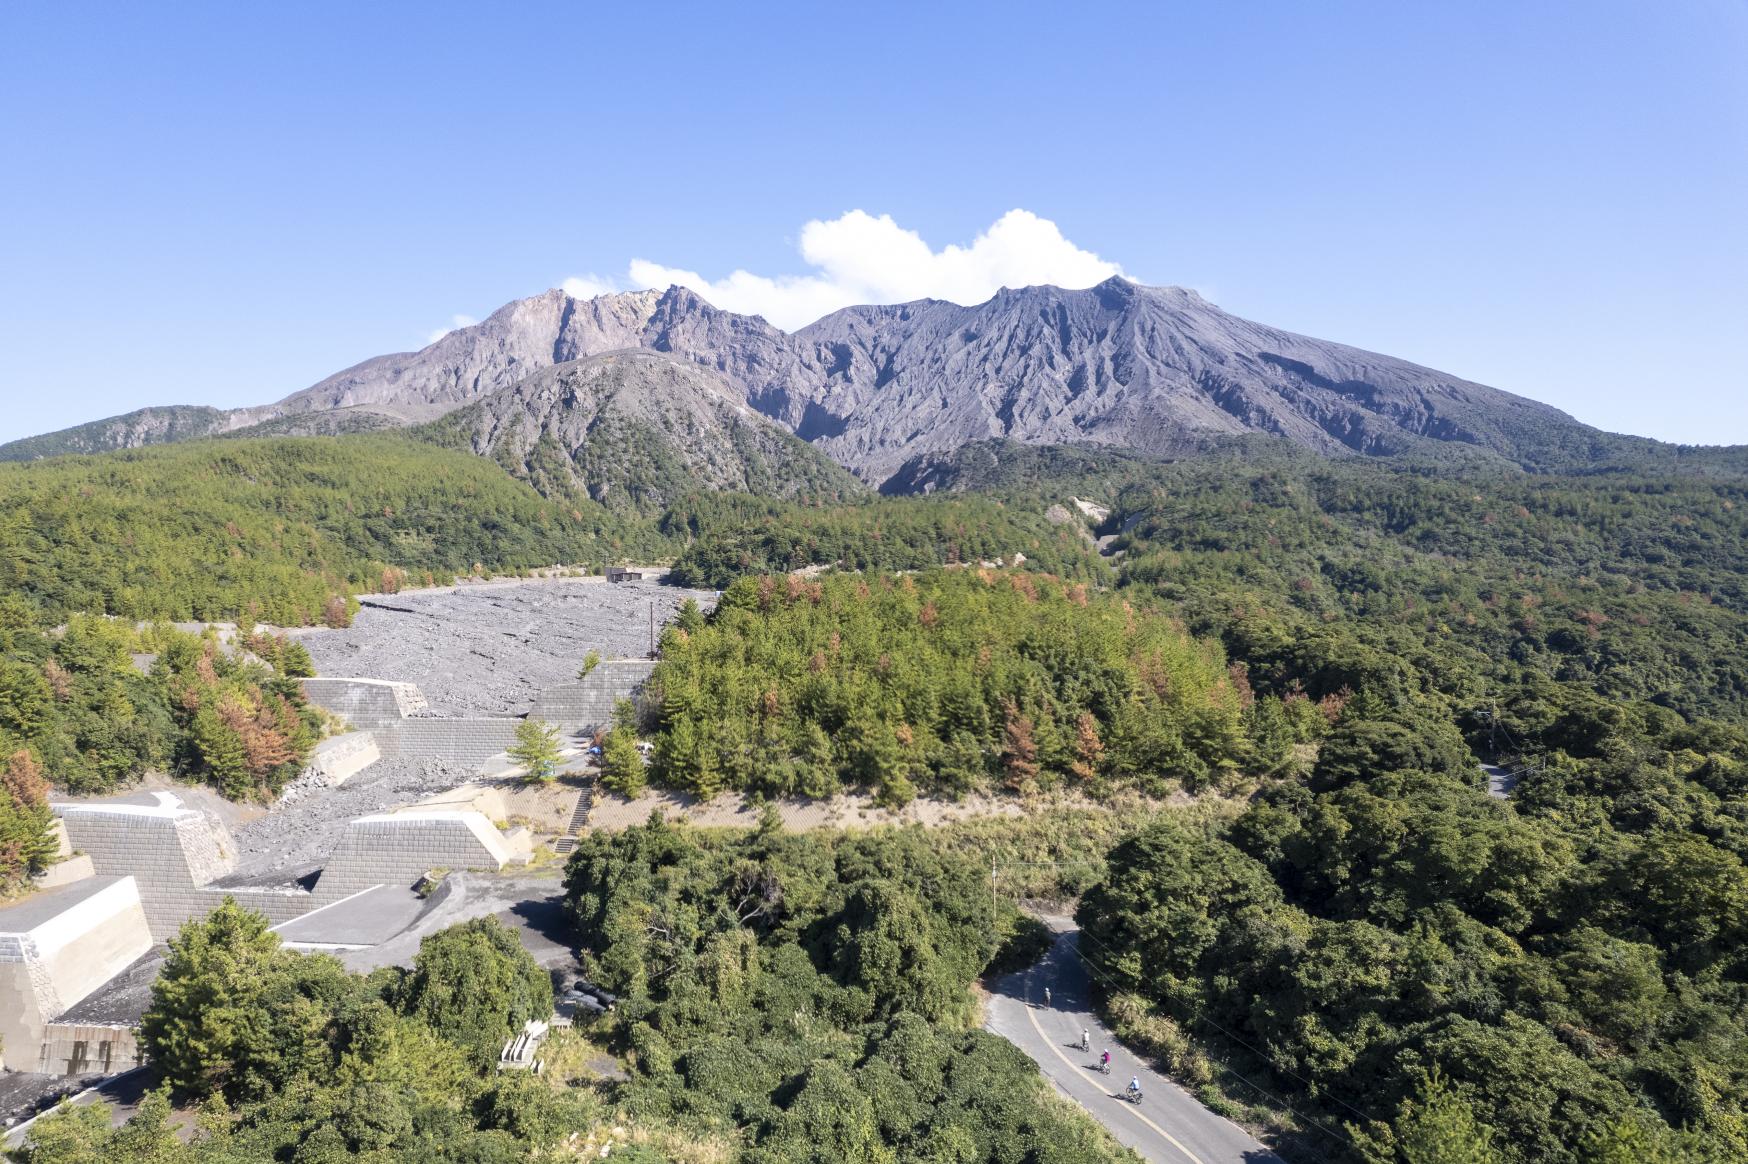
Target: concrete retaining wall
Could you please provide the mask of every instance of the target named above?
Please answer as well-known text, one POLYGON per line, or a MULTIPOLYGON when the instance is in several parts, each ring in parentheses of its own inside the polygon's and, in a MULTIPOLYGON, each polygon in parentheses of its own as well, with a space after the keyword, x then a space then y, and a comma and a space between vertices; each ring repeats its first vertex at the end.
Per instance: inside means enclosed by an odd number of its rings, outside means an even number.
POLYGON ((477 765, 506 750, 514 743, 516 726, 522 721, 514 719, 480 717, 476 718, 418 718, 402 720, 396 727, 379 729, 374 733, 382 755, 400 758, 446 760, 477 765))
POLYGON ((306 701, 344 719, 355 728, 366 729, 393 725, 406 717, 427 713, 428 706, 422 693, 414 684, 364 678, 336 678, 321 677, 302 679, 301 684, 306 701))
POLYGON ((94 1074, 107 1075, 130 1070, 143 1064, 146 1056, 138 1043, 137 1028, 130 1024, 52 1023, 47 1026, 34 1070, 46 1074, 71 1075, 94 1074))
POLYGON ((317 745, 300 779, 308 777, 328 787, 337 787, 379 759, 381 752, 374 733, 366 731, 354 731, 327 739, 317 745))
POLYGON ((541 693, 528 716, 558 725, 570 732, 590 731, 610 725, 614 708, 619 700, 633 697, 647 680, 655 666, 654 661, 645 659, 603 660, 583 679, 559 685, 541 693))
POLYGON ((429 810, 367 816, 350 821, 337 849, 324 868, 315 888, 316 904, 326 904, 375 885, 410 886, 430 869, 499 871, 514 856, 494 826, 479 811, 429 810))
POLYGON ((47 1023, 84 998, 150 950, 153 943, 135 880, 126 876, 97 878, 31 899, 0 913, 0 1049, 13 1055, 12 1067, 33 1070, 47 1023))
POLYGON ((236 863, 236 849, 227 829, 217 818, 195 810, 178 807, 109 803, 83 803, 52 806, 65 824, 72 846, 90 857, 97 876, 134 876, 153 938, 161 943, 173 937, 184 921, 205 914, 214 905, 196 889, 233 871, 236 863))

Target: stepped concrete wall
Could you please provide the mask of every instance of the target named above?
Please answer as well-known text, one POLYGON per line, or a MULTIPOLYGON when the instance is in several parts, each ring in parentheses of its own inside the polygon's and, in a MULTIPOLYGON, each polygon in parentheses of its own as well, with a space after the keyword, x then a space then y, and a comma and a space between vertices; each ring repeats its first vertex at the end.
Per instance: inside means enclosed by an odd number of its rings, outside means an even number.
POLYGON ((509 748, 515 742, 515 730, 520 721, 515 719, 478 717, 474 718, 415 718, 403 720, 391 728, 381 728, 374 733, 382 755, 399 758, 447 760, 478 765, 509 748))
POLYGON ((153 939, 166 942, 188 918, 202 916, 218 903, 197 889, 233 871, 236 863, 236 847, 223 823, 211 815, 179 806, 174 797, 164 797, 169 802, 153 805, 107 802, 59 804, 52 806, 63 822, 73 847, 90 857, 96 876, 134 876, 153 939))
POLYGON ((310 777, 329 787, 336 787, 381 758, 380 748, 373 732, 353 731, 324 740, 316 746, 300 778, 310 777))
POLYGON ((394 725, 406 717, 426 714, 429 709, 422 693, 415 684, 364 678, 339 678, 320 677, 301 679, 303 694, 308 702, 344 719, 355 728, 368 729, 394 725))
POLYGON ((10 1052, 14 1069, 38 1069, 47 1024, 151 950, 152 938, 134 877, 99 877, 35 896, 0 912, 0 1053, 10 1052))
POLYGON ((432 869, 499 871, 514 855, 490 821, 478 811, 441 809, 378 814, 350 821, 337 849, 324 868, 315 888, 316 904, 328 904, 375 885, 410 886, 432 869))

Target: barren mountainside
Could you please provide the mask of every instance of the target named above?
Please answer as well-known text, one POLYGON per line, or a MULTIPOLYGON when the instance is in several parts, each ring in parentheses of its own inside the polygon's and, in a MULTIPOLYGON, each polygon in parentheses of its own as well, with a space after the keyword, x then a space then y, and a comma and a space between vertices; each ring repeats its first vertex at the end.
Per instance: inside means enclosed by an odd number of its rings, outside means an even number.
POLYGON ((416 432, 434 442, 488 456, 550 496, 580 489, 604 505, 654 511, 697 488, 743 492, 773 497, 836 500, 864 491, 856 479, 821 453, 746 406, 737 389, 718 374, 663 353, 631 349, 558 364, 457 410, 416 432))
MULTIPOLYGON (((267 424, 267 431, 327 431, 369 423, 418 424, 478 402, 466 428, 483 435, 521 424, 527 417, 487 415, 502 404, 520 410, 530 398, 502 393, 547 368, 612 351, 642 349, 668 354, 716 374, 729 391, 873 485, 891 479, 906 463, 991 439, 1037 444, 1092 443, 1156 454, 1186 451, 1213 436, 1270 434, 1319 452, 1385 455, 1452 441, 1535 468, 1580 463, 1609 451, 1617 441, 1552 407, 1397 359, 1243 320, 1180 288, 1143 286, 1115 278, 1083 291, 1042 286, 1008 290, 975 307, 936 301, 844 308, 791 335, 757 318, 719 310, 683 287, 575 299, 558 290, 508 304, 481 323, 451 332, 421 351, 373 358, 272 405, 145 427, 122 418, 0 447, 0 460, 176 439, 267 424), (352 417, 343 427, 313 419, 338 409, 352 417)), ((540 422, 561 445, 591 422, 549 418, 540 422)))

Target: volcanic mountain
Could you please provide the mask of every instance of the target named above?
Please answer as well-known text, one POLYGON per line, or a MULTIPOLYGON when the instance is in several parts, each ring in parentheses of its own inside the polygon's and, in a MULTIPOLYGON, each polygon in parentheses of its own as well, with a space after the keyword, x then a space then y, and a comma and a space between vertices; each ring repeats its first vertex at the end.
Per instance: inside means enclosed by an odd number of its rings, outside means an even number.
MULTIPOLYGON (((0 459, 136 445, 241 430, 279 434, 418 424, 477 404, 457 426, 481 452, 500 448, 492 434, 522 425, 532 394, 552 390, 550 380, 521 394, 504 392, 555 366, 626 349, 658 352, 713 374, 712 387, 725 390, 870 483, 879 484, 911 461, 992 439, 1032 444, 1094 443, 1151 453, 1178 453, 1225 434, 1266 433, 1319 452, 1385 455, 1454 442, 1531 468, 1567 464, 1600 455, 1618 440, 1543 404, 1408 362, 1238 319, 1184 288, 1143 286, 1116 277, 1082 291, 1045 286, 1002 290, 985 303, 968 307, 937 300, 843 309, 791 334, 755 317, 721 311, 683 287, 575 299, 558 290, 508 304, 479 324, 453 331, 419 352, 375 357, 271 405, 232 411, 150 410, 0 447, 0 459)), ((582 431, 547 412, 541 428, 582 431)))

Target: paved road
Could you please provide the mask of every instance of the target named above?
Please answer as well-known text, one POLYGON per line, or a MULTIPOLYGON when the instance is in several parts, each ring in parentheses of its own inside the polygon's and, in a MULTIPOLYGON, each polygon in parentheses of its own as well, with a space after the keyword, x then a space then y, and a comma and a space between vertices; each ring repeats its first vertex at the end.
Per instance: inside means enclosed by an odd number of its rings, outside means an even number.
POLYGON ((1050 951, 1032 968, 1006 977, 994 986, 985 1025, 1029 1054, 1058 1089, 1084 1107, 1121 1142, 1155 1164, 1283 1164, 1280 1158, 1238 1126, 1208 1110, 1178 1086, 1149 1069, 1116 1041, 1091 1010, 1089 975, 1077 954, 1078 931, 1071 927, 1059 933, 1050 951), (1130 1079, 1138 1075, 1145 1099, 1137 1106, 1122 1098, 1130 1079), (1107 1077, 1095 1070, 1101 1048, 1112 1050, 1112 1071, 1107 1077), (1086 1053, 1075 1048, 1084 1029, 1092 1034, 1092 1050, 1086 1053), (1051 1007, 1044 1007, 1044 988, 1051 991, 1051 1007))
POLYGON ((1487 778, 1488 794, 1497 799, 1506 799, 1520 782, 1521 774, 1510 768, 1483 762, 1480 766, 1487 778))

